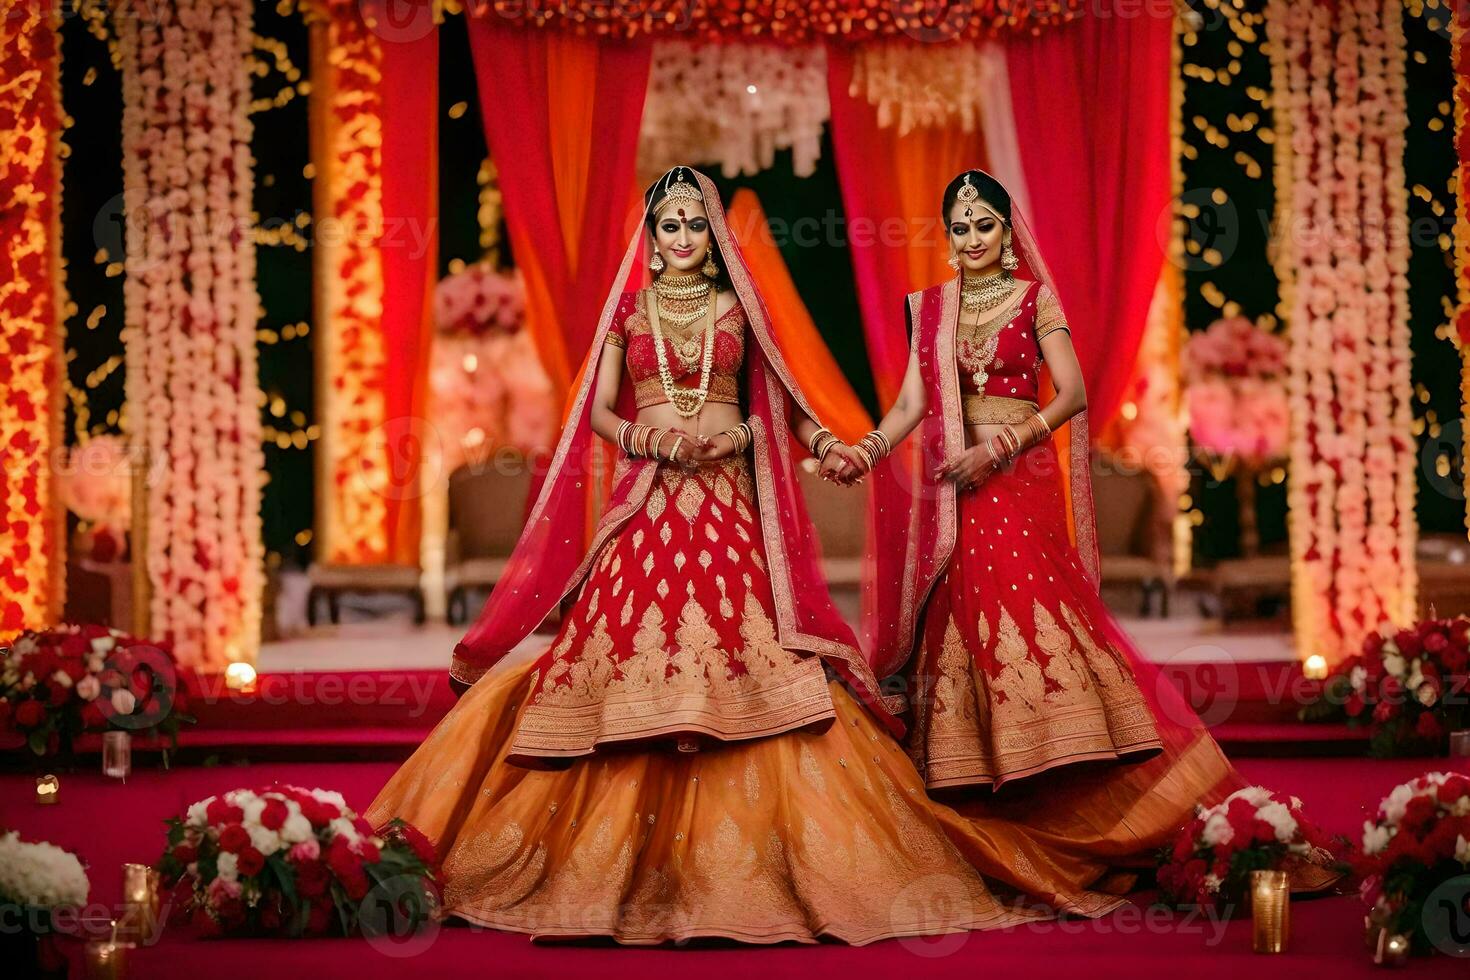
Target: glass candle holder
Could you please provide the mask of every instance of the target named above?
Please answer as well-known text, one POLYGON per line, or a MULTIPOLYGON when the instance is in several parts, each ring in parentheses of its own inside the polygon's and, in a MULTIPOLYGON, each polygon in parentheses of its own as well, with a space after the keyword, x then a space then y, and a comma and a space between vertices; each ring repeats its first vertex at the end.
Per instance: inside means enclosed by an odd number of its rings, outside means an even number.
POLYGON ((59 802, 60 782, 58 777, 52 773, 36 777, 35 790, 37 803, 43 805, 53 805, 59 802))
POLYGON ((1257 953, 1284 953, 1289 937, 1289 885, 1285 871, 1273 870, 1258 870, 1251 873, 1251 895, 1253 926, 1253 950, 1257 953))
POLYGON ((125 944, 110 939, 91 940, 86 944, 84 958, 84 975, 87 980, 125 980, 128 948, 125 944))
POLYGON ((1450 732, 1449 744, 1451 757, 1463 758, 1470 757, 1470 729, 1450 732))
POLYGON ((126 863, 122 865, 123 875, 123 906, 122 917, 117 926, 118 941, 134 944, 149 945, 156 941, 161 923, 160 911, 159 872, 147 864, 126 863))
POLYGON ((103 746, 102 765, 104 776, 126 780, 131 771, 131 737, 128 731, 108 731, 103 734, 103 746))

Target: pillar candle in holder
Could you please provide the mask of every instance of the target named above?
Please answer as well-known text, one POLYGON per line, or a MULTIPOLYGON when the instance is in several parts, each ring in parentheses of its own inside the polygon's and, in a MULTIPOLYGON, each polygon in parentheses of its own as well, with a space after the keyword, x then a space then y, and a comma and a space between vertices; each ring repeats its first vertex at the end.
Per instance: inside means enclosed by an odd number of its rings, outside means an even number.
POLYGON ((106 776, 126 780, 131 770, 131 741, 129 732, 113 730, 103 733, 103 771, 106 776))
POLYGON ((115 928, 110 938, 89 941, 86 945, 84 955, 84 975, 87 980, 125 980, 128 949, 127 945, 118 941, 115 928))
POLYGON ((47 774, 36 778, 36 803, 46 805, 59 803, 60 782, 58 777, 52 774, 47 774))
POLYGON ((117 934, 121 941, 133 944, 150 945, 157 940, 160 923, 159 873, 152 866, 126 862, 123 866, 123 916, 118 925, 117 934))
POLYGON ((1458 730, 1450 733, 1450 756, 1462 758, 1470 757, 1470 730, 1458 730))
POLYGON ((1253 950, 1258 953, 1280 953, 1285 951, 1289 936, 1289 887, 1286 872, 1277 870, 1258 870, 1251 873, 1251 896, 1253 923, 1253 950))

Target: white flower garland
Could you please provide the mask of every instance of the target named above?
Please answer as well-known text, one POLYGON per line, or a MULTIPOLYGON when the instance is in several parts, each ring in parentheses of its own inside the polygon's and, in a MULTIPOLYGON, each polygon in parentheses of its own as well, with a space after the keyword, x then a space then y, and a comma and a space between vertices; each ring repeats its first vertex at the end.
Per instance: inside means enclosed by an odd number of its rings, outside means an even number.
POLYGON ((151 585, 149 630, 172 642, 180 663, 211 669, 254 657, 259 639, 263 549, 259 511, 263 464, 255 339, 259 311, 251 224, 253 185, 248 57, 253 41, 251 4, 246 0, 180 0, 143 19, 121 12, 115 19, 123 84, 124 205, 128 216, 126 272, 127 429, 146 449, 146 551, 142 556, 151 585))
POLYGON ((1415 568, 1414 449, 1411 427, 1406 240, 1396 222, 1406 209, 1403 166, 1404 46, 1399 6, 1379 0, 1352 0, 1336 8, 1271 0, 1267 7, 1277 105, 1279 202, 1286 219, 1277 258, 1290 331, 1289 386, 1292 411, 1290 510, 1295 628, 1301 650, 1337 659, 1360 646, 1364 636, 1386 621, 1403 625, 1413 617, 1417 585, 1415 568))
POLYGON ((988 87, 976 82, 989 74, 981 46, 966 42, 939 45, 898 42, 863 45, 855 50, 850 95, 863 98, 878 109, 878 124, 885 128, 896 126, 901 136, 919 127, 940 127, 958 125, 964 132, 972 132, 980 123, 984 100, 990 94, 988 87))
POLYGON ((725 176, 753 175, 771 166, 777 149, 792 149, 795 174, 809 177, 820 157, 823 128, 830 116, 825 49, 820 46, 782 46, 758 44, 694 44, 682 41, 662 41, 654 44, 640 140, 639 169, 645 173, 663 172, 673 166, 717 162, 725 176))

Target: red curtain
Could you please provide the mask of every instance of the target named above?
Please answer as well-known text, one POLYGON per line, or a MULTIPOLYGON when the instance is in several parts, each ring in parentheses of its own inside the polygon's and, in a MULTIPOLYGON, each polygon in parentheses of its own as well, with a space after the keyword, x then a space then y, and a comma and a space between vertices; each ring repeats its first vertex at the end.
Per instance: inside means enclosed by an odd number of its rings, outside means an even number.
POLYGON ((433 29, 428 0, 415 0, 421 29, 384 37, 381 47, 383 84, 379 92, 383 137, 381 152, 384 228, 379 250, 383 284, 382 333, 387 354, 384 397, 389 443, 389 465, 394 468, 391 484, 412 492, 390 494, 387 501, 388 535, 394 561, 417 564, 421 533, 417 471, 424 457, 420 420, 424 418, 432 332, 432 295, 438 275, 437 84, 403 85, 392 80, 408 78, 435 81, 438 76, 438 31, 433 29))
POLYGON ((1051 270, 1070 323, 1087 382, 1093 431, 1098 431, 1117 413, 1132 375, 1164 253, 1160 230, 1170 219, 1171 182, 1169 117, 1172 23, 1170 16, 1086 17, 1037 37, 1016 38, 1006 49, 1017 134, 1031 207, 1029 218, 1051 270))
POLYGON ((648 46, 503 26, 490 17, 470 17, 469 31, 487 140, 500 180, 507 224, 516 261, 527 281, 528 326, 559 395, 565 396, 584 356, 631 231, 630 192, 634 185, 638 138, 650 61, 648 46))
POLYGON ((849 95, 854 59, 850 48, 833 46, 828 48, 828 81, 834 151, 845 211, 860 310, 880 406, 885 411, 897 396, 907 362, 908 346, 902 311, 903 296, 954 275, 948 267, 940 205, 943 189, 955 174, 967 168, 987 166, 981 132, 967 133, 956 127, 923 127, 901 136, 895 127, 880 128, 876 110, 867 100, 849 95))

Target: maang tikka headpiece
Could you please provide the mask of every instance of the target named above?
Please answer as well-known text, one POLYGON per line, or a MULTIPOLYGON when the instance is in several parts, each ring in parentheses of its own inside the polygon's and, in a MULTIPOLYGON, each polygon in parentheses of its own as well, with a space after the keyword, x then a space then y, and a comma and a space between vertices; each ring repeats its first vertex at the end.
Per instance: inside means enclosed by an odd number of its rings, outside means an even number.
POLYGON ((979 190, 971 183, 970 173, 964 175, 962 186, 957 190, 956 199, 965 206, 964 217, 969 218, 973 216, 973 205, 980 200, 979 190))
POLYGON ((666 206, 676 202, 703 203, 702 193, 696 185, 690 182, 685 182, 683 169, 679 168, 676 180, 667 183, 664 196, 657 201, 651 211, 656 217, 666 206))

